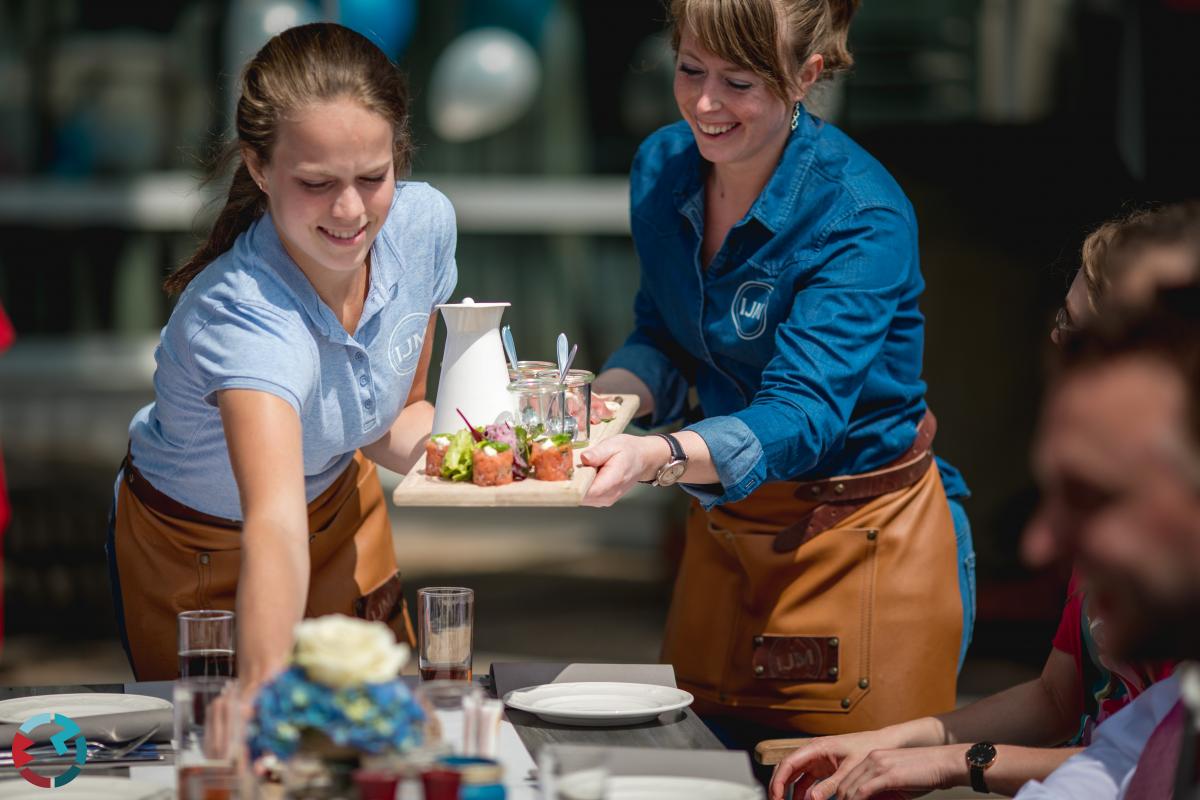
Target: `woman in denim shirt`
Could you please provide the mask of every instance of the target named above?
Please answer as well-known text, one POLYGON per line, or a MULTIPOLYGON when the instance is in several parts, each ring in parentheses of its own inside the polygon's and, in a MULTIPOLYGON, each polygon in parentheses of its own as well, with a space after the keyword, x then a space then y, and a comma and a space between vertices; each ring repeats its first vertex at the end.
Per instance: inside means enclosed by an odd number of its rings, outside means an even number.
POLYGON ((639 481, 680 485, 694 498, 686 546, 665 635, 664 655, 706 713, 812 733, 842 732, 949 708, 973 621, 974 557, 967 519, 959 502, 968 492, 958 471, 931 458, 933 419, 927 413, 921 371, 924 321, 916 303, 922 291, 915 212, 886 169, 839 130, 807 113, 801 101, 819 79, 850 65, 845 36, 858 0, 672 0, 672 33, 677 56, 675 94, 684 120, 650 135, 637 152, 631 175, 632 230, 642 267, 642 286, 635 300, 636 328, 596 382, 600 391, 638 394, 652 427, 686 423, 675 436, 619 436, 588 450, 583 459, 600 470, 585 502, 601 506, 613 503, 639 481), (693 390, 700 408, 688 409, 693 390))

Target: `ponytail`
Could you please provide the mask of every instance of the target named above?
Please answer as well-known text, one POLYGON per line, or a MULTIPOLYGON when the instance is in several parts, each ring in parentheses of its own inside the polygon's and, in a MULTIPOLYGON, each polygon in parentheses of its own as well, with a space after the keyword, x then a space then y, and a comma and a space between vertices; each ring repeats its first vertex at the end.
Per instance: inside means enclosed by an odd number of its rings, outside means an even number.
POLYGON ((231 248, 239 235, 249 228, 251 224, 265 213, 267 206, 267 197, 254 180, 242 159, 238 145, 234 142, 219 158, 213 168, 209 181, 222 173, 231 161, 237 163, 225 204, 213 225, 207 239, 185 263, 170 274, 163 283, 164 290, 171 296, 181 293, 196 275, 220 255, 231 248))
POLYGON ((832 74, 850 69, 853 65, 853 58, 848 47, 848 35, 850 24, 862 0, 825 0, 829 15, 829 25, 823 40, 817 43, 818 47, 824 58, 824 70, 832 74))

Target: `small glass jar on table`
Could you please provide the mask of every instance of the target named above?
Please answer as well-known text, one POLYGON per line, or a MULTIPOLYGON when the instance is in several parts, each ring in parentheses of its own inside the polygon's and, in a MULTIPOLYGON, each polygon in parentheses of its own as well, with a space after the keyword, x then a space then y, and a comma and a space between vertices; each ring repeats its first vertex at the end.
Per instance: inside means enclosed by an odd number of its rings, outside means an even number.
MULTIPOLYGON (((590 426, 592 386, 596 376, 591 371, 580 369, 570 369, 560 384, 564 387, 553 400, 550 411, 550 420, 547 424, 547 432, 553 435, 566 433, 571 434, 574 448, 585 447, 590 441, 590 426)), ((560 374, 555 368, 538 374, 538 379, 557 382, 560 374)))

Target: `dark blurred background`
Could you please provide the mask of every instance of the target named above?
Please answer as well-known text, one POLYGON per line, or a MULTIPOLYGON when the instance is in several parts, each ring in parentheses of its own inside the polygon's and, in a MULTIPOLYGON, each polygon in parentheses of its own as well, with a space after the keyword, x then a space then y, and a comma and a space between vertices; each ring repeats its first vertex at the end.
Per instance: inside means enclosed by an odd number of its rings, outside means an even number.
MULTIPOLYGON (((222 184, 198 188, 205 158, 228 131, 231 77, 271 32, 311 19, 333 19, 366 28, 409 71, 417 152, 413 174, 449 194, 459 215, 459 296, 510 300, 507 316, 524 357, 548 357, 560 329, 581 344, 577 365, 597 367, 628 332, 638 267, 628 232, 625 175, 639 140, 678 116, 671 93, 672 65, 659 0, 160 0, 151 6, 74 0, 0 1, 0 298, 18 330, 18 344, 0 360, 0 436, 7 465, 15 520, 4 538, 4 643, 0 680, 9 683, 111 679, 127 675, 116 637, 102 550, 105 520, 131 414, 152 397, 153 348, 170 307, 158 284, 197 245, 222 184)), ((1049 328, 1088 229, 1132 206, 1197 193, 1200 83, 1193 47, 1200 38, 1200 1, 1180 0, 865 0, 850 34, 856 69, 824 89, 811 105, 849 132, 893 172, 916 206, 922 230, 929 398, 941 421, 937 450, 963 470, 975 496, 968 503, 978 550, 980 616, 963 688, 979 692, 1036 668, 1047 651, 1066 585, 1061 574, 1031 574, 1020 565, 1016 542, 1035 499, 1026 464, 1049 328)), ((397 552, 411 586, 451 580, 478 588, 480 656, 654 660, 683 516, 675 492, 637 492, 612 510, 486 512, 393 509, 397 552)))

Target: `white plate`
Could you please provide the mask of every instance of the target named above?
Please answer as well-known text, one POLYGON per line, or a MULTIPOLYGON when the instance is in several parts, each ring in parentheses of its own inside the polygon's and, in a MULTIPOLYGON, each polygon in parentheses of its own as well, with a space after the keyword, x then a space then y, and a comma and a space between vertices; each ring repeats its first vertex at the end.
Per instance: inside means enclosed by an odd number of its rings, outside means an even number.
POLYGON ((63 714, 74 719, 93 716, 141 711, 170 710, 173 706, 168 700, 143 695, 98 693, 36 695, 0 701, 0 723, 22 723, 34 715, 42 713, 63 714))
POLYGON ((723 780, 676 776, 613 776, 598 780, 595 769, 561 776, 555 788, 560 797, 576 800, 591 800, 602 797, 606 800, 761 800, 763 793, 759 788, 723 780))
POLYGON ((73 797, 86 798, 93 800, 155 800, 173 797, 173 792, 170 788, 143 782, 119 778, 81 775, 64 786, 49 790, 32 785, 22 778, 8 779, 0 783, 0 800, 54 800, 73 797))
POLYGON ((504 701, 508 706, 531 713, 548 722, 577 726, 612 726, 637 724, 655 720, 660 714, 688 707, 694 699, 690 693, 673 687, 647 684, 611 682, 580 682, 547 684, 512 691, 505 695, 504 701))

